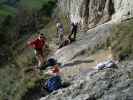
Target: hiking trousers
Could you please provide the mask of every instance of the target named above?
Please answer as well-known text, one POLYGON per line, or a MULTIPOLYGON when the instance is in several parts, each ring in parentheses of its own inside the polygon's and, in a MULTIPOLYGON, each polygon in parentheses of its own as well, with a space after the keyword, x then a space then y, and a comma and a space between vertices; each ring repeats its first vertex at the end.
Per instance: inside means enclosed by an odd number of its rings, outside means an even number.
POLYGON ((76 36, 77 30, 76 29, 72 29, 71 34, 69 36, 70 41, 72 39, 72 35, 73 35, 73 39, 76 40, 76 36))
POLYGON ((59 46, 62 45, 62 44, 64 40, 64 34, 65 33, 61 32, 59 34, 59 40, 58 38, 59 46))
POLYGON ((45 61, 46 63, 45 55, 44 57, 44 52, 43 48, 39 49, 35 49, 35 52, 36 58, 38 61, 38 67, 41 67, 44 63, 45 61))

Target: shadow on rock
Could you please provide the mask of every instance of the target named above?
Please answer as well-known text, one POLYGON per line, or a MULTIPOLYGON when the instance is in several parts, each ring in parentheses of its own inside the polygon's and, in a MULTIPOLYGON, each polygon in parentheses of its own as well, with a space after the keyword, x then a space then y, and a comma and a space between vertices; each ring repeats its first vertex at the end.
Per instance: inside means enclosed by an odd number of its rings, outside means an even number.
POLYGON ((74 61, 66 64, 65 63, 63 67, 68 67, 81 64, 84 63, 91 63, 95 61, 93 60, 81 60, 83 61, 79 60, 74 61))

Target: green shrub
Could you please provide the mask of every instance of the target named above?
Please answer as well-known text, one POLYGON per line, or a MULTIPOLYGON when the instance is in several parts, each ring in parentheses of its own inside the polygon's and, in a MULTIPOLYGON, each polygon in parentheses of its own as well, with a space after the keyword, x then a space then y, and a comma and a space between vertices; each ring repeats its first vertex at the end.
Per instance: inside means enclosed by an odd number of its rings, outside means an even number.
MULTIPOLYGON (((8 14, 8 11, 6 7, 0 9, 0 18, 3 18, 2 20, 0 19, 0 44, 2 48, 2 50, 6 51, 5 53, 7 58, 3 60, 0 61, 4 62, 4 64, 0 66, 0 100, 7 100, 5 99, 14 100, 20 100, 21 97, 27 92, 29 88, 33 88, 35 84, 36 81, 39 80, 40 77, 45 78, 45 76, 40 76, 39 74, 39 78, 34 76, 34 72, 28 72, 24 71, 32 67, 36 62, 35 56, 34 55, 29 48, 26 47, 26 43, 30 35, 34 35, 32 34, 26 34, 20 35, 22 36, 16 39, 15 37, 14 37, 18 31, 19 28, 21 28, 21 25, 26 22, 28 23, 30 22, 25 19, 29 17, 31 20, 31 16, 33 19, 34 14, 32 13, 36 13, 39 15, 40 12, 29 12, 27 11, 28 14, 27 15, 23 15, 26 14, 22 12, 21 11, 19 16, 22 16, 19 18, 15 16, 10 16, 12 15, 8 14), (1 16, 1 12, 4 13, 5 17, 1 16), (20 19, 20 22, 16 21, 16 18, 20 19), (21 23, 23 23, 22 24, 18 24, 21 23)), ((36 6, 40 8, 35 11, 39 11, 43 4, 48 7, 47 8, 48 12, 44 13, 48 15, 48 16, 43 15, 43 14, 40 16, 37 16, 38 20, 37 22, 41 21, 41 23, 38 23, 43 25, 43 27, 48 24, 50 25, 48 28, 51 26, 49 23, 53 8, 56 0, 22 0, 20 1, 29 2, 30 5, 36 6), (39 4, 38 6, 36 3, 36 2, 39 4)), ((36 14, 35 14, 34 20, 35 18, 36 20, 36 14)), ((32 9, 32 7, 28 6, 28 7, 32 9)), ((47 10, 44 7, 45 11, 47 10)), ((55 27, 52 28, 55 29, 55 27)), ((39 27, 38 31, 40 29, 39 27)), ((32 33, 31 30, 30 33, 32 33)), ((2 57, 5 58, 5 57, 6 56, 2 57)), ((1 51, 1 47, 0 49, 1 51)), ((0 56, 1 58, 1 54, 0 56)))
POLYGON ((41 14, 49 16, 51 16, 53 12, 53 10, 56 6, 56 0, 46 0, 48 1, 43 4, 41 9, 40 10, 41 14))

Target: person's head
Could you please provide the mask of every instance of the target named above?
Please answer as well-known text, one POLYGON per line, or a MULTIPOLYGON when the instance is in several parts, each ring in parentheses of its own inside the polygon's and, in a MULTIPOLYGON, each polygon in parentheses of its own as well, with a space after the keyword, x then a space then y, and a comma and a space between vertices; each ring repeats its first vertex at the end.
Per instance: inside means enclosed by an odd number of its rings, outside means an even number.
POLYGON ((45 37, 41 32, 38 37, 39 37, 40 41, 42 39, 45 39, 45 37))
POLYGON ((72 22, 71 24, 73 27, 74 23, 74 22, 72 22))
POLYGON ((59 65, 61 64, 57 63, 53 65, 53 68, 61 66, 59 65))
POLYGON ((57 60, 56 60, 53 58, 49 58, 47 62, 48 67, 49 66, 53 66, 57 64, 57 60))
POLYGON ((62 64, 58 63, 56 59, 52 58, 50 58, 49 60, 48 58, 47 65, 48 66, 56 67, 61 65, 62 64))

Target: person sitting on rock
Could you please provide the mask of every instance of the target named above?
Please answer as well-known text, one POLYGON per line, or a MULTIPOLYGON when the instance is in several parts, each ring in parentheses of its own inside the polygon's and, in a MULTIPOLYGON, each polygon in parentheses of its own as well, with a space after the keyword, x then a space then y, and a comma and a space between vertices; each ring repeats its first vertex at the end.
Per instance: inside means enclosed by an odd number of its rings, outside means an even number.
POLYGON ((48 70, 47 74, 51 76, 46 83, 46 87, 48 91, 48 92, 52 92, 61 88, 62 88, 62 83, 60 73, 60 67, 59 63, 55 62, 57 61, 53 59, 49 59, 48 62, 48 66, 51 66, 51 68, 52 69, 48 70))

